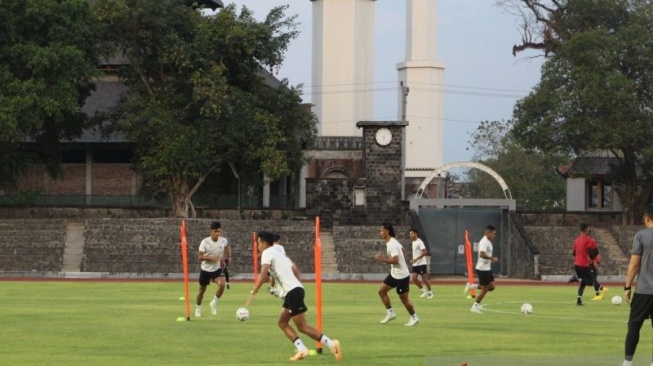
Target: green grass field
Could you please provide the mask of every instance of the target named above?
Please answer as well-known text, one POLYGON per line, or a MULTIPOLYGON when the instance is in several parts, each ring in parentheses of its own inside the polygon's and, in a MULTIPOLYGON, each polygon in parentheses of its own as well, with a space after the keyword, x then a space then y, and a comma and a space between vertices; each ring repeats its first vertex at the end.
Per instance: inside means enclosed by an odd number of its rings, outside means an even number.
MULTIPOLYGON (((175 320, 185 314, 182 283, 164 282, 36 282, 8 281, 0 284, 0 365, 285 365, 296 350, 276 326, 281 301, 262 291, 250 307, 251 319, 245 322, 236 321, 235 310, 244 303, 252 283, 237 282, 222 296, 218 316, 211 316, 207 298, 204 304, 204 318, 181 322, 175 320)), ((342 365, 459 365, 467 361, 468 365, 618 365, 622 357, 629 305, 614 306, 609 302, 612 295, 623 295, 615 286, 601 302, 589 301, 593 291, 586 291, 586 307, 575 307, 575 286, 499 286, 484 302, 487 310, 484 314, 469 313, 470 300, 462 296, 462 285, 435 284, 436 297, 431 300, 418 298, 418 293, 412 285, 411 297, 421 321, 415 328, 403 327, 409 317, 393 291, 391 298, 399 317, 385 326, 378 323, 385 311, 376 293, 379 284, 325 283, 323 287, 324 329, 326 334, 341 341, 344 357, 342 365), (518 311, 524 301, 534 305, 534 314, 526 317, 518 311)), ((642 328, 642 335, 635 361, 637 365, 649 365, 651 357, 652 331, 648 324, 642 328)), ((308 365, 335 364, 334 359, 326 349, 324 354, 307 358, 300 363, 308 365)), ((315 324, 314 288, 312 283, 307 283, 308 320, 315 324)), ((315 343, 303 335, 304 343, 315 349, 315 343)), ((191 299, 195 296, 198 285, 191 283, 191 299)))

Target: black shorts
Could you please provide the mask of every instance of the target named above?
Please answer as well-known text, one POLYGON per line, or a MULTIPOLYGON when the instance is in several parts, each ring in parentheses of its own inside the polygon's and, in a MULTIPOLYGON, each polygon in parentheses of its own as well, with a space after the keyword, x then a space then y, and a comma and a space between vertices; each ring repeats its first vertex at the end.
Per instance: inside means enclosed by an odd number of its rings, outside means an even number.
POLYGON ((635 292, 632 297, 630 308, 629 322, 634 322, 643 323, 647 319, 653 316, 653 295, 642 294, 638 294, 635 292))
POLYGON ((414 273, 422 275, 427 274, 427 265, 420 265, 416 266, 413 266, 412 269, 412 273, 414 273))
POLYGON ((592 285, 593 283, 593 275, 591 270, 590 267, 588 267, 574 266, 576 273, 577 276, 579 280, 583 284, 588 285, 592 285))
POLYGON ((211 272, 206 271, 202 270, 200 271, 199 280, 199 284, 202 286, 206 286, 210 284, 210 282, 220 277, 222 277, 222 269, 218 269, 217 271, 211 272))
POLYGON ((389 275, 384 279, 383 283, 387 285, 392 288, 396 288, 396 292, 398 295, 402 295, 404 293, 409 293, 410 276, 408 276, 402 279, 396 279, 390 275, 389 275))
POLYGON ((296 287, 290 291, 285 295, 284 301, 282 307, 288 309, 291 316, 298 315, 304 313, 308 310, 304 302, 305 293, 304 288, 300 287, 296 287))
POLYGON ((476 270, 476 271, 478 278, 479 284, 482 286, 486 286, 488 285, 495 280, 493 276, 493 274, 491 270, 484 271, 482 270, 476 270))

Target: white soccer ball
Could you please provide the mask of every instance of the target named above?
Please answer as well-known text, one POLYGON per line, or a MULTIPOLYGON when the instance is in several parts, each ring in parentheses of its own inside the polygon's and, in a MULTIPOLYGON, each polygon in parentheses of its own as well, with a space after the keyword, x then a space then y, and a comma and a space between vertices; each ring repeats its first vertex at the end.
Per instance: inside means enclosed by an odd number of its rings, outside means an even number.
POLYGON ((250 316, 249 311, 247 308, 242 307, 238 309, 236 313, 237 319, 241 321, 244 321, 248 320, 249 316, 250 316))
POLYGON ((612 297, 611 301, 613 305, 617 306, 621 304, 622 302, 622 298, 620 296, 616 295, 612 297))
POLYGON ((524 303, 521 307, 521 312, 525 315, 529 315, 533 313, 533 307, 532 305, 528 303, 524 303))

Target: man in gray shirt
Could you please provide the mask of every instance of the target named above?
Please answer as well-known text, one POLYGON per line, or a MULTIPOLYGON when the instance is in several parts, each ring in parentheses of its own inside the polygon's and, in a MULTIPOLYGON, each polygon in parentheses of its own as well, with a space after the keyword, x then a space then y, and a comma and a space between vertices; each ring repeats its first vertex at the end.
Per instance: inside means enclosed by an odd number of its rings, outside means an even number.
POLYGON ((629 266, 624 291, 624 295, 627 302, 631 304, 628 325, 628 329, 625 341, 625 356, 622 366, 632 366, 632 361, 640 336, 640 330, 645 320, 653 316, 653 205, 649 204, 644 208, 643 221, 646 228, 637 232, 634 237, 629 266), (631 288, 635 279, 637 275, 637 281, 636 290, 631 299, 631 288))

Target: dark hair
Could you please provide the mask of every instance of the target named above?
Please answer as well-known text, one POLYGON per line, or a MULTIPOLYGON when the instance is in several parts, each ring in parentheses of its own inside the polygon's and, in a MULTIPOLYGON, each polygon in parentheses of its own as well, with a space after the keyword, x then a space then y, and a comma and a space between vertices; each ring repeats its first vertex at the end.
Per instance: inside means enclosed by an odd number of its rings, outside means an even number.
POLYGON ((589 224, 585 223, 581 223, 580 225, 580 229, 581 231, 585 231, 589 226, 589 224))
POLYGON ((210 225, 210 228, 213 230, 222 228, 221 227, 221 223, 218 221, 212 221, 210 225))
POLYGON ((270 245, 272 245, 274 241, 274 234, 270 232, 266 231, 259 231, 257 234, 257 236, 260 240, 269 244, 270 245))
POLYGON ((275 243, 279 241, 281 237, 279 234, 273 233, 273 243, 275 243))
POLYGON ((485 230, 488 231, 496 231, 496 228, 494 226, 490 225, 486 226, 485 230))
POLYGON ((413 232, 417 235, 419 235, 419 233, 418 229, 415 228, 411 228, 409 231, 409 232, 413 232))
POLYGON ((393 226, 389 223, 382 223, 382 228, 387 229, 389 234, 391 237, 395 237, 395 232, 393 226))
POLYGON ((643 213, 644 215, 649 217, 649 218, 653 220, 653 204, 647 204, 644 208, 643 213))

